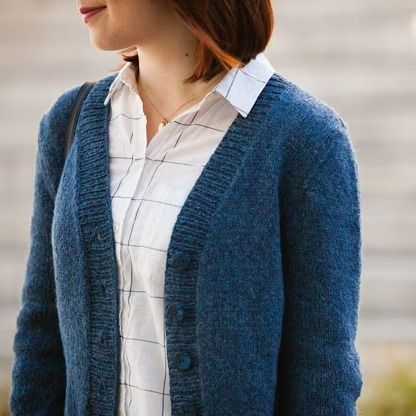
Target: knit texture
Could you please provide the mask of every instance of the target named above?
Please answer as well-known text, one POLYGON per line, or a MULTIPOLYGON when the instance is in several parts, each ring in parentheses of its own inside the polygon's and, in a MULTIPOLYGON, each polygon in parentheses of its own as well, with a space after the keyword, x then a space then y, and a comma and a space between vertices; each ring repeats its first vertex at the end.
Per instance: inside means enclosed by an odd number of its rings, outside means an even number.
MULTIPOLYGON (((358 169, 352 144, 346 125, 334 110, 276 72, 265 87, 247 117, 238 115, 204 168, 178 215, 167 254, 165 281, 165 312, 168 363, 171 388, 172 415, 204 415, 353 416, 362 385, 358 353, 355 347, 361 267, 361 229, 358 169), (184 319, 179 322, 170 318, 166 310, 172 303, 185 306, 184 319), (181 365, 184 352, 191 357, 191 367, 181 365)), ((68 111, 80 86, 74 87, 62 94, 41 118, 35 167, 33 215, 31 221, 31 244, 13 348, 15 353, 10 404, 13 415, 115 415, 118 399, 119 350, 117 281, 108 167, 108 108, 102 105, 115 74, 98 81, 85 101, 76 131, 74 142, 64 166, 63 143, 68 111)))

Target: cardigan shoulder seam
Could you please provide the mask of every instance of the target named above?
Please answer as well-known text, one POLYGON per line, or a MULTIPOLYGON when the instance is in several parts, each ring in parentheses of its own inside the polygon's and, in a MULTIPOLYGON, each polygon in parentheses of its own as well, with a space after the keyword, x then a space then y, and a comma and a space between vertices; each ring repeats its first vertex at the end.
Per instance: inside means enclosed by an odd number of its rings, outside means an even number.
MULTIPOLYGON (((287 102, 283 113, 292 115, 292 122, 287 129, 285 136, 289 138, 287 146, 292 148, 294 159, 301 157, 303 162, 300 164, 303 169, 302 175, 293 175, 292 184, 291 189, 297 190, 300 188, 307 190, 308 184, 312 178, 316 175, 320 168, 327 160, 333 147, 340 144, 337 138, 347 142, 346 145, 352 148, 352 142, 348 132, 348 127, 342 118, 335 109, 292 82, 283 78, 287 87, 284 93, 283 102, 287 102)), ((279 102, 279 106, 283 105, 279 102)), ((297 168, 294 172, 298 172, 297 168)))

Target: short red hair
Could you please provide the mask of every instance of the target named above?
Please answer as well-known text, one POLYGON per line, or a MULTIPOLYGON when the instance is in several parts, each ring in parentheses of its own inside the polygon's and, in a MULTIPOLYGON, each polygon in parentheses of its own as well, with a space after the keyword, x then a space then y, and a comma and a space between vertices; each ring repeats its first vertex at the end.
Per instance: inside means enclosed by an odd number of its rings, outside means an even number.
MULTIPOLYGON (((171 3, 174 8, 197 38, 199 42, 197 49, 197 60, 194 72, 185 82, 194 82, 200 80, 208 81, 224 70, 228 70, 236 65, 243 66, 265 49, 272 35, 274 24, 274 15, 272 0, 164 0, 171 3)), ((127 62, 132 62, 135 66, 137 74, 138 66, 138 54, 126 55, 119 51, 124 62, 115 69, 119 70, 127 62)))

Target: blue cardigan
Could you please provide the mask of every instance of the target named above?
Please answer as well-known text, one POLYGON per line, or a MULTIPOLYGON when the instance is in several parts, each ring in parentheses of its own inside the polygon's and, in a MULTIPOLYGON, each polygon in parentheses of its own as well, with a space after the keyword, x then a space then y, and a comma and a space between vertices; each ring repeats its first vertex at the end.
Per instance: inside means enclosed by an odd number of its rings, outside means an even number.
MULTIPOLYGON (((268 82, 246 119, 239 114, 206 165, 181 210, 175 224, 167 254, 165 279, 165 313, 172 416, 349 416, 356 415, 356 402, 362 387, 359 356, 355 347, 361 267, 361 221, 357 163, 346 125, 334 110, 276 72, 268 82), (166 312, 171 305, 176 306, 177 315, 166 312)), ((30 249, 13 347, 15 355, 12 370, 10 404, 13 416, 64 415, 68 416, 115 415, 118 400, 119 350, 117 282, 109 181, 107 133, 110 113, 103 103, 115 74, 99 79, 84 103, 72 148, 64 165, 64 134, 70 109, 80 85, 65 91, 41 118, 36 156, 30 249)))

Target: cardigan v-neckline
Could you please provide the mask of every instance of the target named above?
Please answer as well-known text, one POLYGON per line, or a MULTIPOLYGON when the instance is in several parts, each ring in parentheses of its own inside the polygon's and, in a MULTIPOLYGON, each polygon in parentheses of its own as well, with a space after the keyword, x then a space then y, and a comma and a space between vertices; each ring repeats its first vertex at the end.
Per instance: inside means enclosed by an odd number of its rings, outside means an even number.
MULTIPOLYGON (((98 81, 86 99, 80 114, 76 132, 78 148, 78 208, 79 222, 85 256, 86 274, 88 280, 90 305, 91 366, 90 370, 91 382, 90 409, 108 409, 112 402, 112 394, 117 395, 119 361, 118 310, 115 245, 113 233, 109 170, 109 154, 108 131, 111 106, 104 106, 103 102, 115 74, 98 81), (103 293, 112 294, 111 302, 103 293), (101 392, 105 390, 108 398, 101 392), (106 371, 101 370, 104 364, 106 371)), ((269 79, 246 118, 238 114, 211 156, 190 192, 179 213, 173 229, 167 253, 165 281, 165 300, 166 306, 178 299, 187 299, 191 304, 195 299, 196 284, 194 280, 179 285, 177 280, 184 275, 177 272, 187 267, 190 271, 195 269, 212 219, 250 147, 255 145, 258 135, 270 111, 276 111, 275 103, 279 95, 281 79, 276 73, 269 79)), ((173 339, 193 340, 187 344, 187 348, 194 352, 193 359, 197 361, 196 347, 196 322, 185 327, 172 326, 166 320, 167 352, 171 385, 172 412, 179 408, 184 387, 181 372, 174 367, 179 350, 174 352, 173 339)), ((201 388, 199 374, 195 371, 187 374, 187 397, 194 398, 196 403, 201 403, 201 388)))

